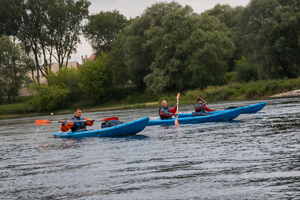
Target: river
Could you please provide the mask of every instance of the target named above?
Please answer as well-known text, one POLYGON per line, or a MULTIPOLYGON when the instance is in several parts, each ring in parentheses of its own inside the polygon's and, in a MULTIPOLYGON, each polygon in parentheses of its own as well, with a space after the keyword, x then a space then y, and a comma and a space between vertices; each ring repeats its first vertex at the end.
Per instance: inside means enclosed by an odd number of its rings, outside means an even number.
MULTIPOLYGON (((290 98, 212 103, 211 107, 218 110, 231 106, 243 106, 266 101, 267 104, 264 109, 254 114, 243 114, 232 121, 173 126, 155 126, 147 127, 135 136, 111 138, 60 139, 54 138, 51 133, 60 130, 60 124, 54 123, 43 126, 37 126, 33 123, 38 119, 57 120, 72 118, 72 114, 39 116, 14 119, 0 120, 0 189, 0 199, 300 199, 300 138, 299 133, 300 123, 300 98, 290 98)), ((120 121, 126 122, 148 116, 155 117, 158 113, 158 108, 146 108, 114 111, 88 112, 83 113, 83 117, 98 119, 114 116, 118 116, 120 121)), ((180 112, 192 111, 193 105, 179 105, 180 112)), ((101 122, 95 122, 93 129, 101 127, 101 122)))

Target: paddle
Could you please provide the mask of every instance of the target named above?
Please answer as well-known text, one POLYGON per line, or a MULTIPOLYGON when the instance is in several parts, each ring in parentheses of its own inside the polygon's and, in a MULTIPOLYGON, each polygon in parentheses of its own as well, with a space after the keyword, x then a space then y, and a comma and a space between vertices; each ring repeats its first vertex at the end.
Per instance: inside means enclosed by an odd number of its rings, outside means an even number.
MULTIPOLYGON (((37 125, 47 125, 51 123, 63 123, 60 121, 50 121, 43 119, 38 119, 40 120, 36 120, 35 123, 37 125)), ((118 117, 109 117, 111 118, 107 118, 100 120, 92 120, 95 121, 107 121, 114 120, 118 120, 118 117)), ((88 120, 79 120, 75 122, 77 122, 86 121, 88 120)), ((73 122, 75 121, 67 121, 64 123, 68 124, 67 123, 73 122)))
MULTIPOLYGON (((175 125, 179 125, 178 116, 179 114, 176 116, 175 125)), ((179 103, 180 92, 179 94, 178 92, 177 97, 177 104, 179 103)), ((177 106, 177 113, 179 109, 179 105, 177 105, 177 106)))

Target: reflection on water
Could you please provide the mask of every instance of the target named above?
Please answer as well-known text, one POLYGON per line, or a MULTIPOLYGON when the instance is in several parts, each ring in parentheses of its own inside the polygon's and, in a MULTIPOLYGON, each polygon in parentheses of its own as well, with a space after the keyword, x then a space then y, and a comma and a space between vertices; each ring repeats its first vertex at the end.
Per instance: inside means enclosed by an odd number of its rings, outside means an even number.
MULTIPOLYGON (((139 135, 124 137, 68 139, 54 139, 51 133, 59 130, 60 124, 50 124, 46 126, 35 126, 34 121, 38 119, 45 119, 53 121, 72 118, 72 114, 22 118, 11 120, 1 120, 0 131, 1 138, 0 145, 0 176, 1 180, 0 199, 154 199, 299 199, 300 173, 299 137, 300 105, 298 98, 288 98, 267 100, 267 106, 261 111, 254 114, 244 114, 232 121, 173 126, 156 126, 146 127, 139 135)), ((154 118, 157 114, 157 108, 139 109, 83 113, 85 117, 98 119, 114 116, 125 122, 145 117, 144 112, 154 118)), ((221 109, 231 106, 243 106, 253 104, 262 101, 241 101, 239 102, 222 102, 211 105, 216 109, 221 109)), ((192 105, 180 105, 182 112, 192 111, 192 105)), ((93 129, 101 128, 101 123, 95 123, 93 129)))

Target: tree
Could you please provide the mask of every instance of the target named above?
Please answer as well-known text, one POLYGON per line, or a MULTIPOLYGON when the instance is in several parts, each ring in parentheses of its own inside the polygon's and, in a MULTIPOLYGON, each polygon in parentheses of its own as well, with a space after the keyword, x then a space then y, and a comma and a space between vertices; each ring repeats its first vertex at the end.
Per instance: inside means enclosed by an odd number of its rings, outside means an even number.
POLYGON ((68 65, 68 60, 72 53, 76 52, 76 46, 80 40, 80 36, 82 28, 81 21, 88 16, 88 9, 90 2, 83 0, 74 1, 76 0, 28 0, 25 5, 25 9, 23 10, 22 21, 20 25, 20 30, 18 34, 18 38, 26 47, 28 54, 31 52, 34 56, 38 78, 40 72, 43 76, 47 77, 53 58, 59 63, 60 68, 68 65), (43 61, 42 67, 40 61, 41 56, 43 61))
POLYGON ((125 27, 129 24, 131 20, 127 20, 125 16, 121 14, 117 10, 113 10, 112 12, 109 11, 105 12, 101 11, 100 13, 91 15, 88 18, 88 23, 84 26, 83 31, 84 35, 88 40, 93 48, 94 52, 109 51, 110 51, 111 47, 110 48, 110 43, 116 39, 120 31, 123 31, 125 27))
POLYGON ((53 46, 54 50, 51 54, 56 60, 59 64, 60 68, 64 66, 63 64, 66 58, 66 67, 68 64, 68 60, 70 57, 70 55, 76 51, 77 44, 80 42, 80 37, 82 28, 81 21, 87 17, 89 12, 88 9, 91 3, 86 0, 77 0, 79 1, 71 0, 50 0, 48 4, 48 12, 49 28, 51 35, 51 43, 53 46))
POLYGON ((106 58, 106 54, 102 53, 97 57, 95 61, 90 61, 83 64, 79 69, 79 77, 80 87, 85 94, 86 99, 88 99, 99 102, 106 100, 110 99, 111 98, 112 90, 112 80, 111 75, 109 72, 105 67, 106 58))
MULTIPOLYGON (((155 59, 156 49, 154 49, 148 43, 152 36, 150 36, 151 32, 158 31, 161 27, 163 17, 166 16, 175 9, 180 9, 183 7, 181 5, 175 2, 167 3, 161 3, 163 2, 154 4, 146 9, 140 17, 136 17, 130 25, 125 28, 124 33, 126 39, 124 43, 124 62, 127 67, 129 76, 130 76, 133 83, 142 91, 146 88, 146 85, 143 78, 151 72, 150 66, 155 59)), ((161 37, 157 37, 156 39, 151 42, 159 44, 162 42, 161 37)))
POLYGON ((236 39, 234 36, 236 31, 239 29, 238 25, 241 13, 245 7, 239 6, 233 8, 229 5, 227 4, 223 5, 217 4, 214 8, 206 11, 201 15, 205 15, 214 16, 219 19, 221 23, 225 24, 229 31, 226 32, 228 37, 233 40, 234 44, 235 42, 236 49, 232 57, 228 61, 228 66, 226 70, 227 71, 233 71, 235 68, 235 64, 234 60, 238 60, 242 56, 242 52, 241 48, 238 44, 238 42, 234 39, 236 39))
POLYGON ((221 85, 225 83, 224 77, 228 59, 230 59, 235 49, 235 47, 232 41, 222 33, 216 30, 208 32, 205 32, 198 28, 191 36, 188 40, 186 40, 184 45, 187 56, 186 65, 187 63, 187 68, 191 73, 192 75, 189 81, 189 87, 194 89, 198 87, 203 88, 210 85, 221 85))
POLYGON ((150 67, 151 71, 144 79, 147 85, 147 89, 156 93, 167 91, 180 91, 202 87, 212 84, 220 84, 224 83, 224 72, 227 65, 227 59, 231 56, 234 49, 234 45, 226 36, 228 30, 224 24, 220 23, 219 19, 213 16, 203 15, 200 16, 194 13, 191 7, 186 6, 179 9, 174 9, 161 19, 161 23, 159 27, 152 27, 146 31, 147 41, 146 46, 154 51, 156 56, 150 67))
POLYGON ((109 70, 112 75, 112 82, 115 88, 116 87, 123 87, 128 86, 129 82, 131 78, 128 72, 128 69, 124 62, 124 48, 123 46, 125 38, 124 34, 121 31, 116 39, 110 43, 111 49, 107 54, 107 62, 105 63, 105 67, 109 70))
POLYGON ((257 66, 259 70, 259 78, 277 78, 282 77, 295 78, 300 72, 300 64, 299 59, 300 47, 299 43, 300 29, 299 0, 293 0, 285 1, 279 0, 252 0, 246 7, 241 14, 241 18, 239 24, 239 29, 236 33, 235 37, 238 41, 238 43, 242 48, 247 59, 252 66, 257 66))
POLYGON ((24 84, 28 81, 27 72, 29 71, 29 67, 33 61, 29 58, 25 56, 25 52, 23 46, 19 44, 15 44, 9 37, 3 36, 0 39, 0 83, 4 93, 8 97, 8 101, 10 104, 12 96, 12 102, 15 102, 15 98, 18 94, 18 92, 23 84, 24 84))
POLYGON ((18 32, 19 28, 19 24, 21 23, 23 8, 24 10, 24 1, 22 0, 0 0, 0 36, 4 35, 9 36, 16 36, 18 32))

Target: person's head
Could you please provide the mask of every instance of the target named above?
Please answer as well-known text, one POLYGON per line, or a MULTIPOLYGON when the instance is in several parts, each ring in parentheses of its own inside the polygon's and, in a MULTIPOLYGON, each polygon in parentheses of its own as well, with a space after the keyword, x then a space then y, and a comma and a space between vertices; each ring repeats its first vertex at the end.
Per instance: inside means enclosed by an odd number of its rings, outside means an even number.
POLYGON ((162 100, 161 104, 163 107, 167 107, 167 101, 166 100, 162 100))
POLYGON ((202 99, 198 98, 197 101, 199 103, 203 103, 202 99))
POLYGON ((74 116, 77 117, 81 117, 81 110, 78 108, 77 107, 74 111, 74 116))

